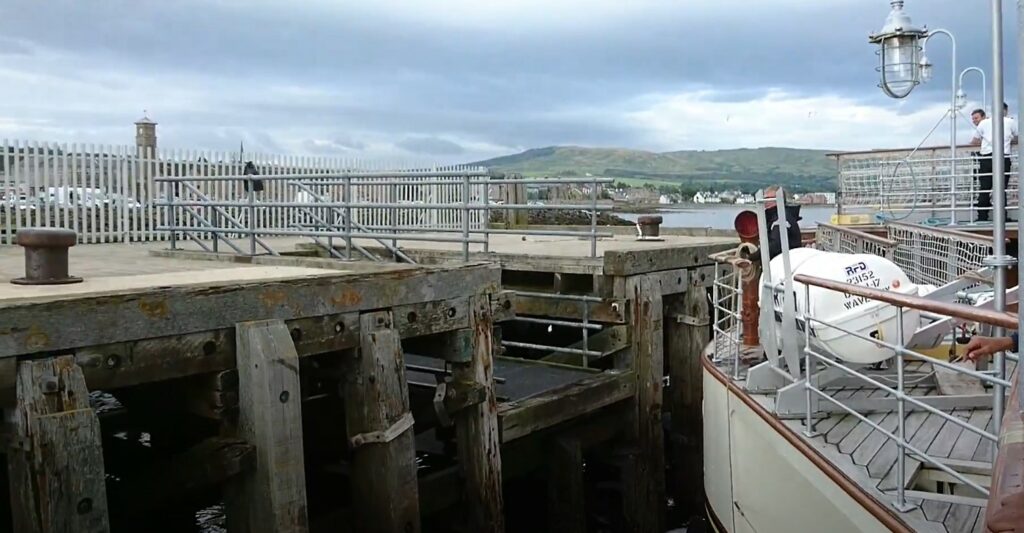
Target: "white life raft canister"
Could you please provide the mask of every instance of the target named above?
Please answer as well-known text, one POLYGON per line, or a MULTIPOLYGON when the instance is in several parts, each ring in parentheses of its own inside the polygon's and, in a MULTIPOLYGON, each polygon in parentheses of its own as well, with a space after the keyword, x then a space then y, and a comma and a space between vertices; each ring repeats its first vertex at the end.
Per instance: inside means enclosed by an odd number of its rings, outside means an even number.
MULTIPOLYGON (((800 274, 908 295, 918 295, 918 288, 896 264, 884 258, 868 254, 847 254, 823 251, 807 248, 799 248, 790 251, 790 265, 793 275, 800 274)), ((899 345, 897 322, 898 314, 896 307, 886 303, 823 288, 810 286, 808 316, 835 326, 892 344, 899 345)), ((872 364, 894 357, 895 351, 829 326, 815 322, 811 326, 811 345, 819 355, 830 355, 854 364, 872 364)), ((904 341, 910 340, 921 322, 918 310, 904 308, 903 317, 904 341)), ((776 337, 781 345, 787 341, 781 333, 782 295, 780 291, 774 293, 774 301, 776 337)), ((804 314, 806 305, 805 285, 794 281, 793 286, 798 317, 804 314)), ((778 256, 770 264, 773 283, 780 284, 784 281, 783 256, 778 256)), ((802 354, 805 343, 805 334, 801 327, 797 343, 802 354)), ((766 332, 761 324, 762 339, 766 332)))

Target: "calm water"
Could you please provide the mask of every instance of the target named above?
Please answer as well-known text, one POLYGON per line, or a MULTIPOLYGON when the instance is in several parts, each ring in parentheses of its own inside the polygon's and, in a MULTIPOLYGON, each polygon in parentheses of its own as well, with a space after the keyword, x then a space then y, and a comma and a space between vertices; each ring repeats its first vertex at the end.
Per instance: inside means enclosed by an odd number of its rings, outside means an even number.
MULTIPOLYGON (((738 213, 747 209, 752 209, 752 206, 734 205, 716 205, 718 206, 685 207, 661 210, 658 214, 664 218, 663 227, 709 227, 715 229, 733 229, 733 221, 738 213)), ((831 215, 835 214, 836 210, 835 206, 804 206, 801 211, 802 220, 801 227, 813 227, 822 222, 829 222, 831 215)), ((624 218, 635 221, 640 214, 634 213, 614 213, 624 218)))

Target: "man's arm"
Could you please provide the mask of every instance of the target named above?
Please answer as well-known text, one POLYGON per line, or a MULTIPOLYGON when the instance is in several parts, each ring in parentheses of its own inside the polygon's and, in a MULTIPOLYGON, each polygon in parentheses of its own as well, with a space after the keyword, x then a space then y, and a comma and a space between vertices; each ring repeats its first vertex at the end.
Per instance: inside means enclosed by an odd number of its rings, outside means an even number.
POLYGON ((1018 333, 1014 332, 1008 337, 991 337, 973 336, 965 347, 965 355, 968 360, 976 360, 982 357, 989 356, 995 353, 1003 351, 1011 351, 1016 353, 1019 348, 1019 342, 1018 333))

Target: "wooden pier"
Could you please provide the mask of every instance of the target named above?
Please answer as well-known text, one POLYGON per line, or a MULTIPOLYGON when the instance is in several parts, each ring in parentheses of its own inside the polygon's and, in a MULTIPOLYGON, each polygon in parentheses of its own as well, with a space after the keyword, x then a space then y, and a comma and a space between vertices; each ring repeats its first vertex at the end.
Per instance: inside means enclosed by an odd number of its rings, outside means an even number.
POLYGON ((86 279, 82 284, 54 287, 10 285, 6 280, 21 275, 20 250, 0 248, 0 398, 6 411, 5 439, 13 531, 128 531, 170 508, 194 510, 174 519, 195 522, 195 510, 222 503, 228 531, 529 531, 539 514, 549 531, 587 531, 591 509, 604 504, 588 481, 603 464, 619 482, 617 530, 664 532, 666 492, 683 508, 700 499, 700 350, 708 341, 709 254, 733 245, 727 237, 667 236, 665 242, 638 242, 626 236, 600 242, 596 258, 583 253, 585 241, 532 243, 549 251, 543 255, 514 240, 464 262, 439 247, 402 248, 421 264, 337 261, 285 243, 290 255, 250 257, 116 245, 72 247, 71 273, 86 279), (546 487, 543 507, 524 518, 517 483, 546 487), (591 335, 580 340, 572 323, 590 324, 591 335), (669 436, 664 435, 663 412, 672 412, 669 436))

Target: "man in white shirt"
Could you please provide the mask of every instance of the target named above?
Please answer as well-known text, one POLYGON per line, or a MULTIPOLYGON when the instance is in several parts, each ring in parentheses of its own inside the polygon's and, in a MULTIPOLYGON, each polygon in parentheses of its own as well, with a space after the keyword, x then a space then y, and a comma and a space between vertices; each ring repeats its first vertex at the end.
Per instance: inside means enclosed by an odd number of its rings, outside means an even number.
MULTIPOLYGON (((980 147, 979 166, 978 170, 979 180, 979 195, 976 207, 978 211, 977 221, 990 221, 991 201, 991 192, 993 187, 992 170, 993 137, 991 117, 983 119, 977 126, 975 134, 970 145, 980 147)), ((1003 110, 1004 129, 1003 133, 1004 161, 1004 191, 1007 184, 1010 170, 1010 156, 1011 144, 1016 142, 1018 134, 1017 122, 1008 116, 1008 105, 1004 103, 1003 110)))

